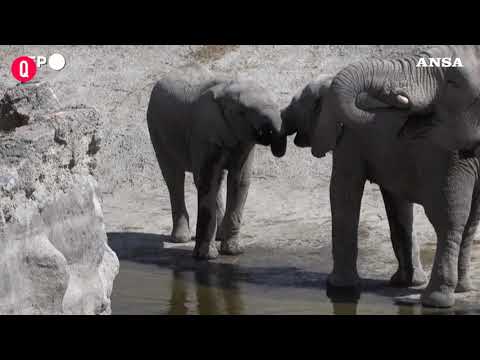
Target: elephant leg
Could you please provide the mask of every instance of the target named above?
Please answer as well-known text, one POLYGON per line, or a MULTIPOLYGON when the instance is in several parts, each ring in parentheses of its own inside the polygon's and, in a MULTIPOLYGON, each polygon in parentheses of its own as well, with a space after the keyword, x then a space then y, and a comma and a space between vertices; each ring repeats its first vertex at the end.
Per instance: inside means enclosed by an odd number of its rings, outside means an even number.
POLYGON ((418 244, 413 235, 413 203, 407 201, 395 195, 381 187, 382 194, 390 229, 390 235, 394 252, 398 262, 398 269, 394 275, 390 278, 390 284, 394 286, 416 286, 421 285, 427 282, 427 277, 422 267, 419 248, 418 244))
POLYGON ((473 290, 473 287, 470 276, 471 251, 473 244, 475 235, 480 219, 480 194, 477 188, 472 199, 472 203, 470 213, 463 235, 459 253, 458 266, 458 282, 455 291, 456 293, 467 292, 473 290))
POLYGON ((239 165, 232 168, 229 172, 227 179, 227 200, 225 216, 222 225, 223 237, 220 248, 220 253, 224 255, 238 255, 244 252, 240 242, 240 231, 243 215, 244 208, 249 190, 251 174, 254 156, 253 148, 245 157, 240 154, 238 161, 239 165))
POLYGON ((216 212, 217 222, 218 228, 216 236, 216 241, 221 241, 223 238, 223 227, 220 225, 223 223, 223 219, 225 214, 225 204, 222 189, 222 185, 224 181, 226 174, 226 170, 222 171, 220 183, 220 188, 217 195, 216 202, 216 212))
POLYGON ((185 174, 184 170, 177 167, 172 160, 167 157, 165 153, 161 154, 161 151, 157 151, 157 158, 165 181, 169 192, 173 226, 171 234, 171 241, 177 243, 182 243, 191 241, 191 236, 189 224, 189 217, 185 202, 184 184, 185 180, 185 174))
POLYGON ((223 172, 222 169, 222 160, 223 156, 221 149, 215 148, 206 150, 205 158, 194 172, 194 181, 197 188, 198 196, 198 209, 196 235, 196 244, 193 252, 193 256, 198 259, 215 259, 218 255, 218 251, 215 244, 215 240, 217 231, 217 199, 223 172))
POLYGON ((365 181, 363 162, 359 159, 351 159, 354 155, 350 152, 343 152, 341 148, 333 152, 333 160, 332 175, 330 186, 330 198, 332 218, 332 240, 333 270, 328 277, 328 285, 336 287, 350 287, 357 288, 360 284, 360 278, 357 272, 358 240, 358 228, 361 203, 365 181))
POLYGON ((457 286, 458 278, 459 255, 465 230, 471 210, 471 206, 474 184, 475 179, 471 175, 462 173, 458 174, 453 173, 447 178, 447 182, 443 188, 445 190, 432 199, 436 199, 429 204, 425 208, 427 216, 434 226, 437 236, 437 246, 430 280, 426 288, 421 297, 422 304, 425 306, 436 307, 450 307, 454 305, 455 301, 454 292, 457 286))

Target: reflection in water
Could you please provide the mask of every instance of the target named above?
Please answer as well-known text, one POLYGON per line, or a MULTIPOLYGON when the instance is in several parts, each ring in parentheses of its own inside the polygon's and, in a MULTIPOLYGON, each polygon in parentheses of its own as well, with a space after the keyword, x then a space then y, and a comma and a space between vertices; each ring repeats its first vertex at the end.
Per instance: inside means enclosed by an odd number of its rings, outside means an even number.
POLYGON ((170 305, 168 313, 170 315, 187 315, 188 309, 186 305, 187 301, 187 285, 182 273, 176 270, 173 270, 173 276, 171 284, 171 298, 169 304, 170 305))
POLYGON ((418 294, 419 290, 400 289, 389 287, 386 280, 364 279, 361 291, 333 288, 326 285, 327 275, 331 267, 329 248, 318 252, 292 253, 249 247, 248 254, 234 259, 227 257, 207 262, 200 262, 193 259, 189 248, 167 248, 163 246, 164 237, 153 234, 123 233, 109 233, 109 244, 121 261, 120 272, 115 281, 112 296, 112 314, 166 314, 175 315, 198 314, 333 314, 337 315, 382 314, 414 315, 431 314, 480 314, 479 305, 469 307, 461 304, 450 310, 445 310, 422 308, 418 303, 412 306, 396 305, 393 298, 418 294))
POLYGON ((169 304, 168 315, 186 315, 188 311, 189 294, 196 296, 197 313, 201 315, 213 315, 226 314, 230 315, 243 314, 244 308, 238 284, 235 280, 234 266, 227 264, 222 264, 214 270, 211 264, 206 263, 193 270, 194 275, 194 279, 193 283, 188 281, 187 271, 175 268, 172 272, 172 282, 171 286, 172 292, 169 304), (192 289, 192 293, 188 292, 192 289))
POLYGON ((398 306, 398 315, 415 315, 415 307, 413 306, 398 306))
POLYGON ((346 302, 345 303, 339 302, 332 302, 333 308, 333 314, 336 315, 357 315, 357 313, 358 303, 354 303, 346 302))
POLYGON ((361 296, 360 288, 344 288, 332 287, 327 283, 326 293, 332 304, 333 308, 333 315, 357 315, 358 303, 361 296))
POLYGON ((234 275, 235 269, 233 265, 229 264, 223 264, 222 271, 219 275, 219 283, 222 294, 225 304, 225 309, 227 314, 242 314, 244 311, 244 305, 242 300, 241 293, 238 282, 234 281, 235 276, 234 275))
POLYGON ((219 300, 220 300, 216 293, 216 288, 214 284, 213 274, 211 274, 203 268, 202 268, 195 272, 195 279, 197 302, 197 306, 198 314, 202 315, 206 315, 210 314, 215 315, 220 313, 219 300))

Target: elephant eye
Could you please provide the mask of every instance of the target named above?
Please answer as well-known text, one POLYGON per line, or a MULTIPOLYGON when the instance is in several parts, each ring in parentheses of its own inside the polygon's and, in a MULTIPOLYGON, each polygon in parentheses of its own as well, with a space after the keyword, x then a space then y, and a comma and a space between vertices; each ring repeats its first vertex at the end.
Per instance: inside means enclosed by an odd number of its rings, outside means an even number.
POLYGON ((449 79, 448 78, 447 83, 448 85, 454 87, 454 88, 458 88, 460 87, 458 83, 456 81, 449 79))
POLYGON ((239 114, 241 117, 245 117, 246 115, 246 110, 242 109, 239 110, 239 114))
POLYGON ((455 88, 460 88, 462 83, 464 82, 464 77, 460 71, 458 70, 454 71, 452 70, 446 73, 446 80, 447 86, 455 88))

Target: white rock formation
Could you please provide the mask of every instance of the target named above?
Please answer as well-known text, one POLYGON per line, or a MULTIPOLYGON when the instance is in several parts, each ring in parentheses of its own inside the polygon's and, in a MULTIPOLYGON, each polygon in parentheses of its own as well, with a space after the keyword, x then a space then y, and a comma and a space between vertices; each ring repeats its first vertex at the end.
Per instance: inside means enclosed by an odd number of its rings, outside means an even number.
POLYGON ((0 103, 0 314, 111 314, 110 298, 114 279, 119 269, 119 262, 115 254, 108 246, 96 181, 93 175, 96 165, 95 156, 99 149, 100 138, 98 131, 100 123, 98 114, 93 108, 77 107, 62 108, 48 85, 44 83, 28 83, 8 89, 0 103))

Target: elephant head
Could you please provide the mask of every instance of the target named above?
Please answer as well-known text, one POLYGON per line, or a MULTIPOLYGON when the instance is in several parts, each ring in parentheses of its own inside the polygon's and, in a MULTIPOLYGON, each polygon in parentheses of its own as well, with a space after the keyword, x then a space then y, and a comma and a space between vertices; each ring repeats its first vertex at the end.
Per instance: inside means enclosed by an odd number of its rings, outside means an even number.
POLYGON ((282 124, 279 110, 277 105, 272 99, 267 90, 252 81, 245 81, 236 80, 214 86, 211 90, 214 101, 218 104, 220 108, 227 126, 234 135, 242 142, 251 142, 270 147, 274 156, 281 157, 285 154, 287 141, 286 137, 283 133, 281 127, 282 124))
POLYGON ((281 111, 282 125, 283 132, 288 136, 292 135, 296 133, 294 140, 294 144, 299 147, 307 147, 311 146, 311 139, 316 118, 318 117, 322 108, 323 101, 332 80, 334 76, 328 75, 324 75, 308 84, 295 95, 288 106, 281 111))
POLYGON ((332 123, 341 122, 348 128, 365 128, 379 119, 377 114, 383 112, 391 112, 405 115, 408 119, 398 135, 412 139, 426 138, 446 150, 472 150, 480 145, 480 46, 463 45, 461 46, 441 46, 409 56, 393 59, 370 59, 347 66, 334 77, 314 134, 315 140, 311 150, 314 156, 321 157, 331 147, 333 134, 324 130, 333 127, 332 123), (440 66, 430 59, 440 59, 444 67, 440 66), (455 65, 456 59, 460 59, 459 66, 447 66, 455 65))

